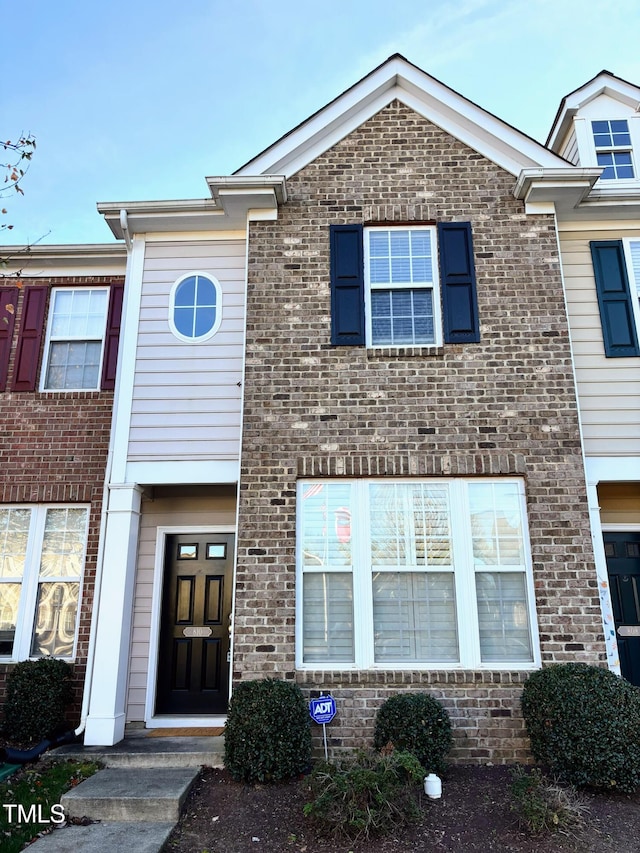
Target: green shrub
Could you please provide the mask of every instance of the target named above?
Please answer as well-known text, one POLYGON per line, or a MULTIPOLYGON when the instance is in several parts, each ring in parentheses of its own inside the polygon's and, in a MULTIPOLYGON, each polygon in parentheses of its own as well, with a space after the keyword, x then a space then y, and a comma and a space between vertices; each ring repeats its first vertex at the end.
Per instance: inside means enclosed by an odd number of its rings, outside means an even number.
POLYGON ((71 665, 61 660, 48 657, 19 663, 8 673, 6 699, 4 709, 5 716, 4 731, 8 738, 19 743, 28 743, 42 740, 64 725, 66 708, 73 699, 73 689, 71 681, 73 670, 71 665))
POLYGON ((418 796, 424 773, 419 761, 411 753, 394 751, 385 755, 360 751, 332 763, 322 762, 315 767, 310 778, 311 800, 304 806, 304 815, 310 819, 321 834, 346 837, 352 840, 385 834, 419 817, 418 796))
POLYGON ((615 787, 624 792, 634 792, 640 783, 640 691, 608 670, 579 663, 551 665, 532 674, 525 683, 521 703, 534 757, 559 778, 576 785, 603 788, 615 787))
POLYGON ((241 682, 235 689, 230 704, 225 731, 224 764, 235 780, 249 782, 277 782, 286 780, 309 768, 311 747, 310 718, 308 708, 299 688, 291 683, 274 679, 241 682))
POLYGON ((396 750, 409 752, 416 756, 426 770, 441 773, 445 767, 445 758, 452 746, 451 726, 448 713, 438 701, 427 694, 409 692, 395 695, 386 700, 377 712, 374 733, 374 747, 380 750, 391 744, 396 750))
POLYGON ((557 782, 547 779, 536 767, 528 773, 519 765, 512 770, 512 782, 510 791, 511 811, 515 813, 519 825, 533 834, 557 830, 565 830, 579 827, 584 821, 588 809, 585 801, 573 786, 564 786, 557 782))

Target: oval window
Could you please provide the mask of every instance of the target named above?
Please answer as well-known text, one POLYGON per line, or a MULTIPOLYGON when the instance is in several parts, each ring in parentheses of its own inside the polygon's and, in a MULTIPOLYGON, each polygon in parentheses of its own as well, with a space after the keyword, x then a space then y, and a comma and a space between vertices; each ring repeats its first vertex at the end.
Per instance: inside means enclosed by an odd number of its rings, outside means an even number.
POLYGON ((170 325, 173 332, 180 340, 191 341, 200 341, 211 337, 218 329, 221 319, 221 292, 219 282, 210 275, 201 273, 191 273, 177 280, 172 289, 170 303, 170 325))

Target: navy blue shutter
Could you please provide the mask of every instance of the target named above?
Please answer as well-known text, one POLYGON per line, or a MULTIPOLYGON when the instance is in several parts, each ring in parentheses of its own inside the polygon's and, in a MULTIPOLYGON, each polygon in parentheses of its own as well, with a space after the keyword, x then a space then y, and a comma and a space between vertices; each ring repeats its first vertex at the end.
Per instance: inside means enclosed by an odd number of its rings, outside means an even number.
POLYGON ((622 241, 618 240, 594 241, 590 244, 606 357, 627 357, 640 355, 634 317, 632 301, 623 249, 622 241))
POLYGON ((331 343, 337 345, 363 346, 365 342, 363 237, 363 225, 336 225, 330 227, 331 279, 331 316, 332 320, 331 343))
POLYGON ((460 343, 479 342, 480 338, 471 226, 468 222, 439 223, 438 231, 444 339, 444 343, 460 343))

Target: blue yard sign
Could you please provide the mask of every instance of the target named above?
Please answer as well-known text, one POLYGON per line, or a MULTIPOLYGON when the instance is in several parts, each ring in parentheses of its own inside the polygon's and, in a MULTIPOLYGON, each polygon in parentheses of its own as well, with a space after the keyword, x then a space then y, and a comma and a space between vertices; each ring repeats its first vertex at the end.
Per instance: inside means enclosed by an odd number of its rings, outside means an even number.
POLYGON ((323 725, 323 735, 325 760, 328 760, 328 752, 326 730, 326 724, 332 721, 336 713, 336 703, 332 696, 327 694, 311 700, 309 705, 310 715, 315 722, 323 725))
POLYGON ((331 722, 336 713, 336 704, 334 699, 329 695, 324 695, 317 699, 310 700, 310 714, 313 720, 319 724, 325 724, 331 722))

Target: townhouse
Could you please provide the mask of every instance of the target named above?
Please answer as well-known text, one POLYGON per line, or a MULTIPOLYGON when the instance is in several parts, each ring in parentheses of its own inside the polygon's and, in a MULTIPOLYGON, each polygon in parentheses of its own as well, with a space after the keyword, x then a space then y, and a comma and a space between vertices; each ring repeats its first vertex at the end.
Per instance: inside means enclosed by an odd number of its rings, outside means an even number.
MULTIPOLYGON (((14 328, 4 330, 8 381, 2 404, 16 415, 6 459, 24 458, 3 495, 5 525, 3 601, 17 601, 12 519, 77 501, 92 520, 91 535, 63 582, 77 584, 80 619, 72 647, 56 650, 86 674, 81 715, 86 744, 115 744, 129 725, 161 728, 223 724, 233 683, 271 676, 297 682, 308 697, 331 691, 339 711, 329 730, 333 749, 367 744, 379 703, 399 690, 425 689, 442 701, 453 719, 456 759, 518 760, 528 756, 518 698, 527 673, 549 662, 578 660, 617 667, 616 635, 600 524, 618 525, 634 517, 633 428, 630 352, 615 363, 630 432, 612 446, 601 414, 612 409, 591 387, 614 382, 606 355, 581 351, 579 330, 588 304, 590 347, 595 346, 599 275, 585 268, 585 241, 596 245, 594 258, 611 258, 600 244, 618 240, 628 270, 634 256, 632 223, 617 232, 583 211, 599 203, 601 221, 611 218, 601 124, 626 120, 634 137, 633 96, 626 89, 623 113, 581 113, 582 94, 565 98, 548 146, 535 142, 396 54, 231 176, 208 177, 206 200, 99 203, 119 247, 96 247, 88 279, 70 278, 64 264, 79 263, 82 247, 48 248, 45 307, 50 324, 37 345, 36 385, 25 395, 12 387, 26 315, 21 301, 44 280, 32 257, 22 273, 14 328), (56 482, 66 489, 75 481, 51 414, 59 406, 85 430, 103 401, 112 425, 83 443, 99 470, 74 455, 85 490, 47 493, 35 455, 45 442, 56 482), (125 278, 115 391, 101 391, 96 376, 110 363, 116 327, 101 296, 100 309, 56 307, 71 294, 116 289, 125 278), (68 334, 87 342, 95 320, 92 385, 78 385, 76 365, 89 360, 90 346, 65 350, 67 385, 49 386, 47 363, 68 334), (576 130, 583 119, 597 123, 598 146, 576 130), (31 432, 32 410, 35 406, 52 433, 31 432), (578 399, 595 402, 580 422, 578 399)), ((7 633, 4 668, 29 654, 35 616, 25 616, 10 641, 16 617, 5 606, 0 630, 7 633)), ((46 572, 40 533, 21 558, 32 591, 14 607, 31 614, 46 572)), ((610 102, 609 88, 628 86, 610 76, 592 104, 610 102)), ((16 280, 5 277, 1 288, 7 302, 16 280)), ((632 316, 639 310, 627 287, 632 316)))

